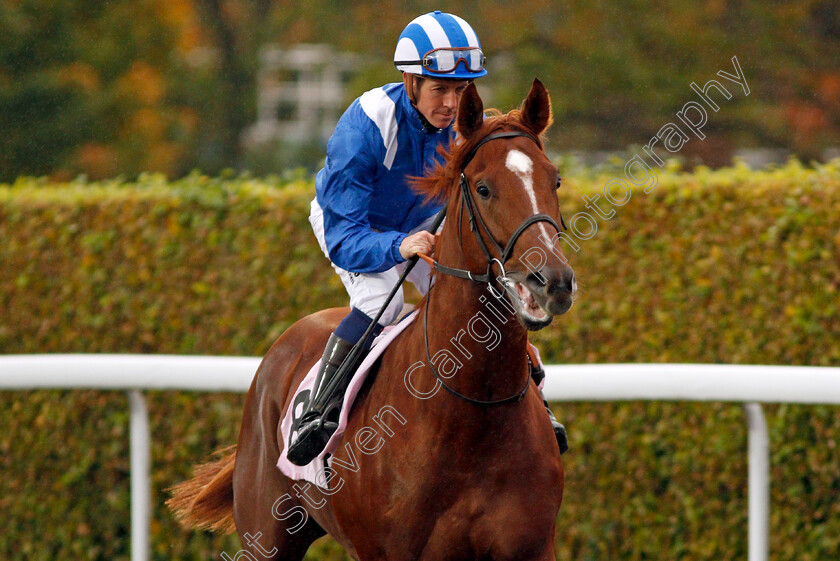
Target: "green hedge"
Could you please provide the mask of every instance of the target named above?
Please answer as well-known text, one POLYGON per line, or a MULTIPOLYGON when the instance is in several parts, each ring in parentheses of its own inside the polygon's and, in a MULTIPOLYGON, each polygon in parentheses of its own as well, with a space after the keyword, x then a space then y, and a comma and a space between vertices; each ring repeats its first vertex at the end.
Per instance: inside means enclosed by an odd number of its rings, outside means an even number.
MULTIPOLYGON (((209 178, 196 174, 173 183, 152 175, 130 182, 52 184, 28 178, 0 188, 0 353, 105 352, 259 355, 297 318, 325 307, 344 304, 347 297, 314 240, 307 219, 313 184, 306 178, 209 178)), ((840 365, 840 161, 810 170, 794 162, 775 170, 753 171, 741 166, 721 170, 661 171, 657 188, 647 196, 639 188, 611 220, 598 219, 598 233, 568 254, 579 278, 580 296, 571 312, 534 336, 547 362, 682 362, 840 365)), ((567 488, 556 535, 558 559, 738 559, 747 556, 746 418, 737 404, 633 402, 617 404, 556 404, 555 409, 569 427, 573 450, 566 456, 567 488)), ((127 403, 121 393, 84 391, 0 392, 0 511, 7 522, 0 536, 0 555, 8 559, 129 559, 127 403)), ((772 457, 771 557, 775 560, 831 559, 840 547, 840 407, 777 405, 767 407, 772 457)), ((235 441, 244 396, 150 391, 155 504, 152 543, 153 559, 218 559, 223 550, 233 557, 238 540, 180 530, 163 506, 163 489, 188 476, 191 466, 215 448, 235 441)), ((560 202, 567 220, 584 209, 582 195, 599 193, 615 173, 580 173, 566 179, 560 202)), ((309 557, 342 560, 342 550, 326 539, 309 557)))

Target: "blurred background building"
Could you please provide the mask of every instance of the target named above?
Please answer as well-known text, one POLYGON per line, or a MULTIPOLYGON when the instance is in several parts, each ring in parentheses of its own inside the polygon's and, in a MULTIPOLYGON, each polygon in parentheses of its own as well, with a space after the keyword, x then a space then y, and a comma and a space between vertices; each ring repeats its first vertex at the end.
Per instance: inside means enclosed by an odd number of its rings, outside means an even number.
POLYGON ((271 45, 261 48, 256 93, 257 97, 256 122, 244 132, 243 141, 248 145, 258 145, 276 141, 292 143, 319 140, 324 143, 329 139, 340 116, 344 109, 345 87, 353 73, 355 56, 347 53, 337 53, 327 44, 303 44, 286 49, 271 45))

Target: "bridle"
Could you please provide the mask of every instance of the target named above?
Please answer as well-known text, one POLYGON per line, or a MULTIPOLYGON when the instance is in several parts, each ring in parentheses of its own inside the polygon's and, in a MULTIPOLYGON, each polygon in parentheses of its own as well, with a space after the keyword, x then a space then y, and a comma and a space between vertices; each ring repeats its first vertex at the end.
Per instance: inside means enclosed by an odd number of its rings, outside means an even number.
MULTIPOLYGON (((522 131, 507 131, 488 135, 473 147, 461 165, 461 169, 459 185, 461 192, 461 205, 459 209, 459 221, 465 208, 469 219, 470 228, 487 260, 487 272, 483 274, 474 273, 468 270, 445 266, 425 255, 420 256, 435 270, 441 273, 475 282, 491 284, 495 279, 492 274, 492 265, 497 264, 502 273, 496 278, 507 280, 504 264, 511 258, 515 244, 528 227, 538 222, 548 222, 559 233, 561 229, 553 218, 546 214, 535 214, 525 219, 516 229, 504 248, 498 243, 481 215, 477 210, 475 201, 470 190, 470 185, 464 170, 474 157, 479 148, 492 140, 508 138, 522 137, 531 139, 536 145, 541 146, 537 139, 530 134, 522 131), (493 256, 478 229, 479 225, 495 248, 500 257, 493 256)), ((567 229, 561 213, 560 219, 563 229, 567 229)), ((558 177, 558 187, 560 181, 558 177)))
MULTIPOLYGON (((469 180, 466 176, 465 169, 472 160, 480 147, 493 140, 520 137, 529 138, 539 147, 540 143, 533 135, 522 131, 505 131, 491 134, 485 137, 473 147, 461 165, 460 181, 461 203, 459 210, 459 222, 465 208, 469 219, 470 228, 487 259, 487 273, 477 274, 467 270, 442 265, 434 259, 424 255, 419 256, 437 272, 478 283, 486 283, 494 295, 493 282, 497 280, 504 285, 513 284, 506 274, 504 266, 513 253, 515 244, 528 227, 539 222, 547 222, 560 234, 560 227, 553 218, 546 214, 535 214, 525 219, 514 231, 504 248, 497 242, 477 208, 470 189, 469 180), (495 248, 500 257, 494 257, 483 238, 479 225, 495 248), (498 277, 493 276, 493 264, 497 264, 500 270, 498 277)), ((464 395, 447 385, 433 364, 429 348, 428 329, 428 315, 431 292, 431 287, 426 297, 423 329, 427 364, 438 382, 450 393, 475 405, 488 406, 498 405, 518 401, 524 397, 530 385, 530 377, 527 378, 525 386, 516 394, 497 400, 477 400, 464 395)), ((561 224, 565 230, 566 226, 561 214, 561 224)))

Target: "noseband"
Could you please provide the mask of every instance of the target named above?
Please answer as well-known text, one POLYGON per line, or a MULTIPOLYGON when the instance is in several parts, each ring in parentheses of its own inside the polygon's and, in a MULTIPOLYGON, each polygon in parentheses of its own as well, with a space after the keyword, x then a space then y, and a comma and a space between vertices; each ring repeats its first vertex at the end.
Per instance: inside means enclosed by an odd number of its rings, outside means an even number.
MULTIPOLYGON (((473 147, 461 165, 460 185, 462 208, 466 208, 471 230, 487 259, 487 272, 483 274, 475 274, 468 270, 445 266, 428 256, 420 255, 432 268, 440 273, 476 282, 487 283, 493 293, 493 263, 498 264, 500 271, 498 278, 502 284, 512 283, 507 277, 504 265, 511 257, 515 244, 527 228, 538 222, 549 222, 559 234, 560 228, 554 219, 546 214, 536 214, 525 219, 516 229, 504 248, 494 238, 482 216, 478 211, 470 190, 470 186, 464 170, 474 157, 479 148, 491 140, 520 137, 530 138, 539 148, 539 142, 535 137, 525 132, 517 131, 508 131, 488 135, 473 147), (493 257, 478 228, 479 224, 498 253, 500 257, 493 257)), ((464 395, 447 385, 433 364, 429 348, 428 331, 428 310, 431 292, 426 296, 426 312, 424 316, 424 335, 427 364, 438 382, 450 393, 459 398, 476 405, 485 406, 499 405, 521 400, 530 386, 530 375, 526 380, 526 384, 517 394, 497 400, 477 400, 464 395)), ((561 214, 560 218, 563 229, 567 229, 561 214)))

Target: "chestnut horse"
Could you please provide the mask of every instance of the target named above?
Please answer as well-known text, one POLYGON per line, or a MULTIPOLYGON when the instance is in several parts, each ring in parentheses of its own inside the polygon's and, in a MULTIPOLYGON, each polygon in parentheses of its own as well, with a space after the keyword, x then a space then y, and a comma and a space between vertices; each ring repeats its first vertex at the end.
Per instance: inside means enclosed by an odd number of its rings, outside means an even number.
POLYGON ((321 355, 328 336, 349 310, 329 309, 304 318, 288 329, 273 345, 259 367, 248 394, 237 447, 218 460, 198 468, 195 478, 176 487, 169 504, 187 526, 239 532, 244 551, 236 559, 301 560, 313 540, 329 532, 357 560, 553 560, 553 536, 564 485, 561 457, 539 393, 530 376, 526 332, 544 327, 571 307, 575 290, 574 275, 559 247, 558 171, 545 155, 540 137, 552 120, 547 89, 536 79, 520 110, 485 117, 481 99, 472 84, 462 96, 456 117, 461 140, 441 165, 415 185, 436 200, 447 201, 447 217, 435 247, 436 279, 430 292, 417 308, 417 315, 380 358, 354 402, 345 433, 324 480, 317 485, 288 479, 275 465, 285 444, 280 434, 280 421, 298 384, 321 355))

